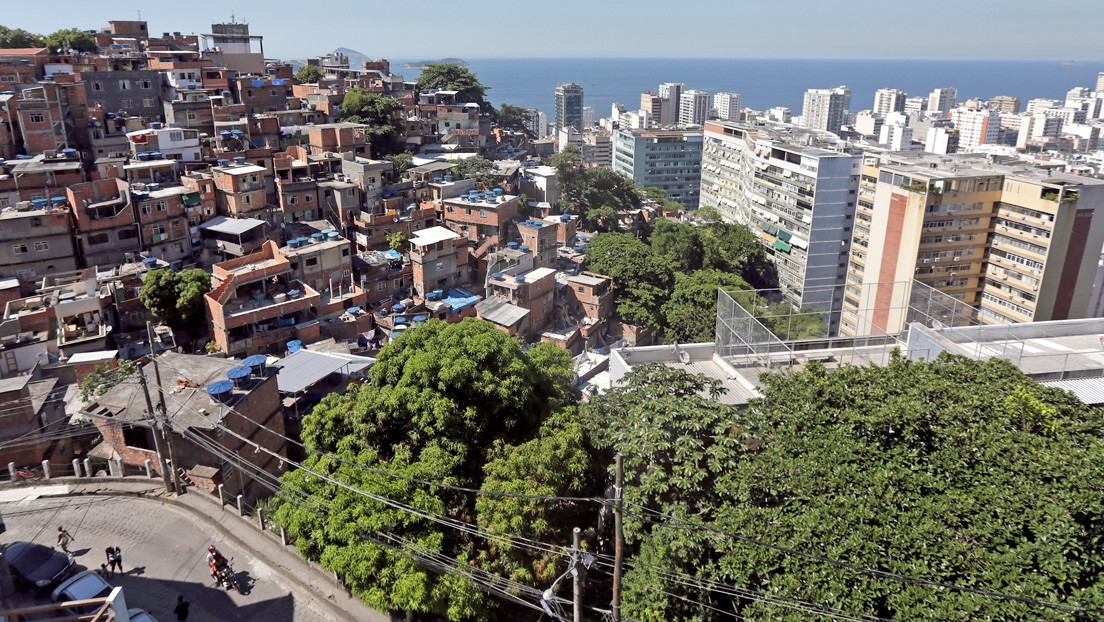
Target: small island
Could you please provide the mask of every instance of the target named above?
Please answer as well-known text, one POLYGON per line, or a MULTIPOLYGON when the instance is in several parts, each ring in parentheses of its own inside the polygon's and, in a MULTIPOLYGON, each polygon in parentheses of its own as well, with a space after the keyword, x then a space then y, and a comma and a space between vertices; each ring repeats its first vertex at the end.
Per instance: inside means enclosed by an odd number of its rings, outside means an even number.
POLYGON ((435 65, 454 64, 465 68, 470 67, 469 63, 459 58, 445 58, 445 59, 405 63, 401 66, 416 69, 423 69, 429 66, 435 65))

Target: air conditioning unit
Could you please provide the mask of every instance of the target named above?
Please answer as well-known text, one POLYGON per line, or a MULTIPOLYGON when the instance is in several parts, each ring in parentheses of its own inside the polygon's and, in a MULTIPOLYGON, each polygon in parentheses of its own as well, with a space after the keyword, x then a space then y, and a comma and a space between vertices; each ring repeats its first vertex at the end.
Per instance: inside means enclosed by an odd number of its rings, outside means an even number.
POLYGON ((929 263, 930 260, 928 258, 924 258, 923 261, 924 265, 925 264, 929 263))
POLYGON ((959 256, 955 256, 953 259, 953 261, 957 262, 960 261, 961 258, 959 256))
POLYGON ((1033 291, 1038 291, 1038 286, 1033 286, 1033 291))

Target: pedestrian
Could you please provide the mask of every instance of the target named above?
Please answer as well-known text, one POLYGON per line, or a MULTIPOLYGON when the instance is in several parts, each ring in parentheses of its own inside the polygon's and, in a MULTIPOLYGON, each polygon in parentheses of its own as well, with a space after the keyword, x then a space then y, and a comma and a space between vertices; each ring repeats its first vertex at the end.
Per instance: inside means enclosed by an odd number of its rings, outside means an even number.
POLYGON ((116 570, 121 574, 123 574, 121 549, 117 546, 113 548, 109 547, 112 551, 111 555, 109 556, 109 560, 112 570, 116 570))
POLYGON ((112 576, 115 563, 115 557, 114 548, 110 546, 105 549, 106 558, 108 563, 104 566, 105 571, 108 573, 107 576, 112 576))
POLYGON ((187 620, 189 612, 190 603, 184 600, 184 598, 181 594, 178 598, 176 606, 173 611, 178 622, 183 622, 187 620))
POLYGON ((74 539, 72 535, 60 525, 58 528, 57 542, 60 547, 65 553, 69 553, 68 546, 74 539))

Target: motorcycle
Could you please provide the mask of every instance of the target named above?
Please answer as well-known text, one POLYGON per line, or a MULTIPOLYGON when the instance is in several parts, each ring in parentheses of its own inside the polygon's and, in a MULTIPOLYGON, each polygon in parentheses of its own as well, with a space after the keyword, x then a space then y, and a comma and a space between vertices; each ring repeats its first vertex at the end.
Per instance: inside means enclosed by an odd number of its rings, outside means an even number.
POLYGON ((238 580, 232 565, 233 557, 218 569, 218 574, 217 579, 220 586, 224 587, 228 590, 236 590, 239 594, 243 594, 243 587, 238 580))

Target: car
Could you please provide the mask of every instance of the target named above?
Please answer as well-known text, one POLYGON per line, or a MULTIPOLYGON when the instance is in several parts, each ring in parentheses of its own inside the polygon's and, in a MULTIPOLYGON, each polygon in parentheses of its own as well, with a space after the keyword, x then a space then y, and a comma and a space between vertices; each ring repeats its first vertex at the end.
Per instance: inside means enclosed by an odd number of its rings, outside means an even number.
MULTIPOLYGON (((77 574, 60 584, 51 595, 52 602, 76 601, 107 597, 114 588, 96 572, 87 570, 77 574)), ((77 607, 74 613, 81 614, 93 613, 99 607, 90 606, 77 607)))
POLYGON ((139 608, 132 608, 127 610, 131 622, 159 622, 151 614, 144 610, 139 608))
POLYGON ((75 561, 73 556, 58 551, 50 547, 30 542, 14 542, 4 550, 3 555, 13 573, 13 579, 21 585, 34 591, 44 591, 50 586, 64 579, 69 573, 75 561))

